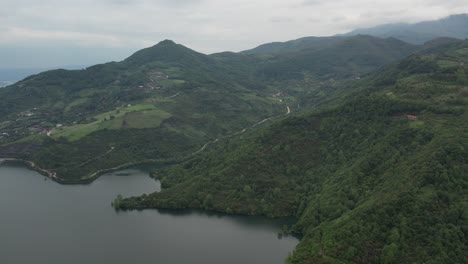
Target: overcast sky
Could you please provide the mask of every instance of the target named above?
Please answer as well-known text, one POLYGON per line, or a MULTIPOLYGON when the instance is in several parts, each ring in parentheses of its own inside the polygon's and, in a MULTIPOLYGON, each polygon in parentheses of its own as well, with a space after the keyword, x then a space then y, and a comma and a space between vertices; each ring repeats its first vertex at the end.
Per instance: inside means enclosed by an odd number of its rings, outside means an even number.
POLYGON ((356 28, 396 22, 416 22, 441 18, 451 14, 468 13, 468 0, 336 0, 330 1, 314 0, 118 0, 0 0, 0 68, 37 67, 53 67, 65 65, 83 65, 114 60, 121 60, 140 48, 151 46, 164 39, 170 39, 203 53, 211 53, 228 50, 237 51, 248 49, 267 42, 288 40, 308 36, 321 36, 347 32, 356 28))

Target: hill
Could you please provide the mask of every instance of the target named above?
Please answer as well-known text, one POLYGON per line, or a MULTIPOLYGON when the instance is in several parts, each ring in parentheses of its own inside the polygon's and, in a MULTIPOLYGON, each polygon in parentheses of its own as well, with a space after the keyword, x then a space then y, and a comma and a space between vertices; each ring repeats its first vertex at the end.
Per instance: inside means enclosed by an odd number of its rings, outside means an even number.
MULTIPOLYGON (((334 78, 338 79, 358 77, 361 75, 368 73, 382 66, 398 60, 416 51, 419 47, 392 38, 384 39, 368 36, 360 35, 351 37, 315 38, 303 40, 301 49, 287 42, 284 45, 279 54, 274 55, 265 60, 258 70, 258 74, 267 78, 282 79, 301 78, 312 74, 313 78, 326 79, 334 78)), ((248 53, 257 53, 253 51, 248 53)))
POLYGON ((287 258, 288 263, 461 263, 468 257, 467 246, 468 201, 467 197, 468 145, 467 106, 468 41, 425 50, 351 84, 339 101, 326 104, 317 109, 285 117, 271 124, 264 124, 260 129, 250 130, 212 146, 200 155, 178 165, 154 168, 154 174, 161 179, 164 188, 161 192, 117 201, 120 209, 167 208, 198 208, 229 213, 275 216, 294 216, 299 220, 290 230, 304 236, 292 255, 287 258))
POLYGON ((163 41, 154 46, 137 52, 123 61, 106 63, 79 70, 53 70, 30 76, 15 84, 0 90, 0 133, 0 157, 12 157, 34 161, 40 167, 58 175, 56 180, 68 183, 89 181, 109 169, 144 163, 163 163, 178 162, 203 149, 207 143, 242 130, 265 119, 299 109, 301 105, 310 107, 334 97, 347 80, 373 71, 415 51, 418 47, 393 39, 382 39, 367 36, 345 37, 330 46, 318 46, 274 55, 235 53, 227 52, 209 55, 202 54, 169 40, 163 41))
POLYGON ((164 41, 154 46, 140 51, 121 62, 113 62, 94 66, 81 70, 53 70, 31 76, 0 91, 0 129, 3 134, 0 140, 0 156, 33 160, 41 167, 57 174, 62 182, 85 182, 94 172, 136 162, 149 161, 172 160, 187 156, 201 148, 207 141, 239 130, 260 120, 286 112, 286 104, 273 97, 265 85, 251 77, 249 68, 240 62, 225 60, 220 56, 207 56, 170 41, 164 41))
POLYGON ((460 14, 458 15, 452 15, 442 19, 431 21, 427 21, 411 24, 400 23, 398 24, 390 24, 382 25, 370 28, 356 29, 344 35, 347 36, 362 34, 370 35, 384 38, 391 37, 396 38, 409 43, 416 44, 422 44, 435 38, 442 37, 448 37, 460 39, 464 39, 468 38, 468 14, 460 14))
POLYGON ((306 49, 321 49, 334 44, 343 40, 345 37, 305 37, 299 39, 283 42, 275 42, 263 44, 259 46, 249 50, 243 51, 240 53, 247 54, 269 54, 288 53, 300 51, 306 49))

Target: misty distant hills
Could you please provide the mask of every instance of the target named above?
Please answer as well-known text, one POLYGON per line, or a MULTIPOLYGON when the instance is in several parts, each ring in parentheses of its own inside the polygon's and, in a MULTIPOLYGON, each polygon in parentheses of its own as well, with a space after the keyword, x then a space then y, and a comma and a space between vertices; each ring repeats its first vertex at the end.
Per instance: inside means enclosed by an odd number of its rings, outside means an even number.
POLYGON ((77 70, 52 70, 33 75, 0 90, 0 158, 14 158, 31 161, 61 183, 89 183, 104 172, 142 166, 160 180, 163 191, 125 199, 117 198, 113 204, 116 209, 199 209, 230 214, 259 215, 274 217, 291 216, 298 220, 281 231, 300 235, 301 241, 285 261, 290 264, 315 263, 463 263, 467 257, 466 245, 468 214, 466 199, 468 164, 468 41, 449 37, 436 37, 422 45, 411 44, 394 37, 383 38, 360 35, 300 39, 282 43, 270 43, 242 53, 227 52, 205 55, 169 40, 136 52, 123 61, 101 64, 77 70))
POLYGON ((268 57, 259 69, 259 75, 277 79, 303 78, 304 71, 323 79, 332 78, 343 78, 362 75, 382 66, 396 61, 418 50, 418 46, 406 43, 394 38, 388 38, 384 39, 371 36, 359 35, 358 36, 342 37, 312 37, 299 39, 281 43, 276 43, 266 44, 245 52, 245 54, 250 54, 262 57, 268 57))
POLYGON ((393 37, 412 44, 422 44, 435 38, 442 37, 448 37, 462 39, 468 38, 468 14, 460 14, 456 15, 453 15, 439 20, 427 21, 411 24, 405 23, 390 24, 380 25, 376 27, 357 29, 343 35, 348 36, 362 34, 385 38, 389 37, 393 37))
POLYGON ((0 87, 1 87, 12 84, 13 83, 26 77, 46 70, 46 69, 27 68, 29 69, 0 69, 0 87))
MULTIPOLYGON (((10 69, 0 69, 0 87, 4 87, 10 85, 27 77, 31 75, 36 74, 49 70, 51 70, 51 68, 12 68, 10 69)), ((71 70, 84 68, 87 66, 81 65, 68 65, 70 66, 64 66, 60 68, 71 70)))
POLYGON ((329 37, 316 37, 313 36, 309 37, 305 37, 294 40, 287 41, 283 42, 274 42, 263 44, 259 46, 249 50, 243 51, 240 53, 247 54, 269 54, 286 53, 293 52, 305 49, 320 49, 341 41, 346 38, 337 36, 329 37))
MULTIPOLYGON (((274 54, 289 53, 301 51, 319 51, 333 47, 349 41, 349 37, 355 36, 364 35, 372 36, 380 38, 391 38, 400 40, 411 44, 420 45, 433 40, 437 42, 444 41, 454 42, 453 38, 458 39, 463 39, 468 38, 468 14, 461 14, 450 16, 442 19, 411 24, 406 23, 388 24, 378 26, 370 28, 357 29, 345 34, 326 37, 305 37, 294 40, 283 42, 274 42, 264 44, 252 49, 241 52, 244 54, 274 54)), ((361 36, 361 39, 371 40, 373 38, 367 38, 361 36)))

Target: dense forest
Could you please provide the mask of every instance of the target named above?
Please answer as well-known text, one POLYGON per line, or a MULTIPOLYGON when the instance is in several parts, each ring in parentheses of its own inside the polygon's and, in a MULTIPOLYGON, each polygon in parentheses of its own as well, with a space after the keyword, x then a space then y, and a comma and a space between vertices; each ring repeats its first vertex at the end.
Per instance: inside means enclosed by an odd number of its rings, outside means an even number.
POLYGON ((335 101, 316 109, 285 118, 220 144, 201 155, 178 165, 155 169, 154 175, 161 180, 164 189, 161 193, 119 200, 120 209, 165 208, 198 208, 229 213, 274 216, 294 216, 299 220, 290 230, 304 236, 293 254, 286 260, 290 263, 329 263, 342 262, 365 263, 463 263, 467 256, 467 180, 468 132, 467 119, 466 66, 468 62, 467 41, 423 51, 367 77, 339 103, 335 101))
POLYGON ((282 115, 303 105, 308 108, 334 98, 346 88, 345 83, 362 74, 367 74, 383 65, 396 61, 411 53, 423 48, 392 39, 382 39, 367 36, 337 37, 331 42, 320 38, 299 49, 268 55, 257 53, 250 54, 225 52, 206 56, 167 39, 152 47, 137 52, 122 62, 113 62, 94 66, 79 70, 54 70, 31 76, 0 91, 0 133, 0 157, 11 157, 34 161, 41 167, 57 174, 57 179, 64 183, 86 182, 98 175, 94 172, 154 161, 158 163, 177 162, 202 149, 206 143, 241 131, 265 119, 282 115))
POLYGON ((393 38, 382 39, 375 37, 359 35, 346 37, 308 38, 286 43, 267 44, 245 52, 204 55, 168 40, 134 54, 124 61, 108 63, 74 71, 54 70, 31 76, 0 91, 0 157, 26 159, 57 176, 53 179, 63 183, 82 183, 91 181, 106 171, 144 165, 162 184, 163 191, 138 197, 117 197, 113 204, 117 210, 156 208, 173 209, 195 208, 231 214, 260 215, 271 217, 293 216, 297 221, 287 230, 303 237, 286 263, 464 263, 468 257, 468 177, 468 111, 468 40, 437 39, 422 45, 409 44, 393 38))

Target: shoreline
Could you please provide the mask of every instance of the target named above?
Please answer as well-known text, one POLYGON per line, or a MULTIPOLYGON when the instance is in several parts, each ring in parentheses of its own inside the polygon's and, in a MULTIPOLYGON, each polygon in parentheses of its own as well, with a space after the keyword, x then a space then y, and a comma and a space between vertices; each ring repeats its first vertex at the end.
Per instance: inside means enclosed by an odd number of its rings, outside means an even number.
POLYGON ((130 163, 120 165, 112 168, 104 169, 99 170, 87 176, 77 179, 69 180, 58 177, 56 172, 44 169, 40 167, 35 163, 31 161, 22 159, 14 158, 0 158, 0 165, 4 163, 7 164, 11 164, 18 163, 26 166, 27 168, 37 172, 44 176, 60 184, 67 185, 80 185, 90 184, 101 176, 105 174, 125 169, 127 169, 141 165, 148 164, 161 163, 161 161, 150 160, 146 161, 130 163))
POLYGON ((27 168, 37 172, 46 177, 60 184, 84 184, 87 182, 73 182, 57 177, 57 173, 49 170, 44 169, 40 167, 35 163, 31 161, 22 159, 14 158, 0 158, 0 164, 10 164, 19 163, 26 166, 27 168))
MULTIPOLYGON (((122 164, 112 168, 103 169, 95 171, 95 172, 77 179, 69 180, 58 177, 56 172, 44 169, 38 166, 32 161, 16 158, 0 158, 0 164, 5 163, 13 163, 17 162, 25 165, 29 168, 39 173, 60 184, 68 185, 81 184, 89 184, 103 175, 108 173, 141 165, 158 163, 163 164, 174 164, 183 162, 191 158, 197 154, 204 151, 209 145, 217 143, 220 139, 229 138, 246 132, 249 128, 253 128, 267 121, 288 115, 292 112, 289 106, 287 104, 287 113, 264 119, 242 130, 229 135, 224 136, 208 142, 200 149, 180 159, 175 159, 170 161, 166 160, 149 159, 141 161, 122 164)), ((114 150, 113 146, 106 154, 114 150)))
POLYGON ((42 168, 38 166, 34 162, 27 160, 15 158, 0 158, 0 164, 5 163, 21 163, 25 165, 29 168, 55 181, 61 182, 65 181, 64 180, 58 177, 56 173, 42 168))

